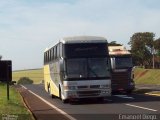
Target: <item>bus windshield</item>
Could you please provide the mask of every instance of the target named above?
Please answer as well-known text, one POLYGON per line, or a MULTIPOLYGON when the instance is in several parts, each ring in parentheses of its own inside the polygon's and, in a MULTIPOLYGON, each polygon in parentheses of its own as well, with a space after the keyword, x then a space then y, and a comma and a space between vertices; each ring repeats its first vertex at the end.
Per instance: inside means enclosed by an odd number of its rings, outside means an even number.
POLYGON ((104 57, 108 56, 108 49, 106 49, 107 45, 107 43, 84 43, 86 44, 82 43, 80 44, 66 44, 64 47, 65 51, 64 53, 64 57, 69 58, 85 58, 89 56, 92 57, 104 57))
POLYGON ((133 66, 132 63, 132 58, 130 57, 115 57, 115 66, 117 69, 128 68, 133 66))
POLYGON ((110 73, 109 70, 110 68, 109 63, 107 58, 79 58, 75 59, 68 59, 67 62, 67 74, 68 78, 103 78, 110 77, 110 73))

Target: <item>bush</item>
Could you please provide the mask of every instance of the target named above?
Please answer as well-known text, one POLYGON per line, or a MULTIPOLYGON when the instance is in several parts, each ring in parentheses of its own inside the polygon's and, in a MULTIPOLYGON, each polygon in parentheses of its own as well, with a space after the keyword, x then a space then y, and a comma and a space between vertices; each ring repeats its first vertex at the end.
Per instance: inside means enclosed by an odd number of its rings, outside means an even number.
POLYGON ((33 80, 32 80, 28 77, 22 77, 18 80, 17 84, 33 84, 33 80))

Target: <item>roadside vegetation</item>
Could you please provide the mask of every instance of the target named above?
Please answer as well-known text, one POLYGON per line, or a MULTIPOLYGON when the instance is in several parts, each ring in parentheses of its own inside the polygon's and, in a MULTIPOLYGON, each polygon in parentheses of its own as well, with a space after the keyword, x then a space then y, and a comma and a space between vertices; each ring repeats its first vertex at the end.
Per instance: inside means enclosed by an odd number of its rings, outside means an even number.
POLYGON ((160 66, 160 38, 156 39, 155 38, 155 34, 152 32, 137 32, 139 33, 134 33, 130 39, 129 44, 131 48, 131 51, 133 58, 134 65, 139 66, 143 66, 143 67, 151 69, 152 68, 158 68, 159 70, 160 66), (154 61, 154 67, 153 64, 153 59, 154 61))
POLYGON ((31 114, 25 106, 25 103, 24 105, 23 100, 20 94, 16 90, 14 87, 10 86, 10 96, 9 98, 11 99, 7 100, 6 88, 6 84, 2 83, 0 83, 0 119, 2 118, 3 120, 3 117, 9 117, 9 116, 19 120, 34 120, 33 116, 31 114))
MULTIPOLYGON (((134 72, 135 76, 134 80, 136 84, 147 84, 156 85, 160 85, 160 69, 149 69, 139 68, 135 68, 134 72)), ((13 71, 13 77, 12 79, 17 81, 23 78, 23 77, 27 77, 27 79, 29 79, 33 80, 33 84, 37 84, 42 83, 42 80, 44 80, 43 75, 43 70, 42 68, 40 69, 29 70, 13 71)))
POLYGON ((145 84, 156 85, 160 85, 160 69, 150 69, 136 68, 134 72, 135 74, 135 79, 134 80, 136 84, 145 84))
POLYGON ((16 81, 17 83, 19 79, 20 80, 22 78, 26 77, 31 80, 33 80, 33 84, 37 84, 42 83, 43 79, 44 80, 43 74, 43 70, 41 67, 40 69, 36 69, 26 70, 13 71, 12 74, 12 80, 16 81))
POLYGON ((32 81, 29 77, 21 77, 17 82, 17 84, 32 84, 33 83, 33 79, 32 81))

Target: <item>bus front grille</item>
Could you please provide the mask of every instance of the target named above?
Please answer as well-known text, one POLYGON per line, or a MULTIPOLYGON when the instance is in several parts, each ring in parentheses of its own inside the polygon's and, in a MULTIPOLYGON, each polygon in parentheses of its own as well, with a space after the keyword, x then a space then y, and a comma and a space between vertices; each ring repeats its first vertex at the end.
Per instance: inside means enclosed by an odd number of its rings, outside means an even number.
POLYGON ((78 89, 83 89, 88 88, 88 86, 77 86, 78 89))
POLYGON ((78 89, 89 89, 87 88, 99 89, 100 87, 100 85, 92 85, 88 86, 77 86, 78 89))
POLYGON ((90 88, 100 88, 100 85, 91 85, 90 88))
POLYGON ((95 90, 97 91, 78 91, 77 93, 79 97, 92 96, 96 96, 100 95, 101 91, 99 90, 95 90))

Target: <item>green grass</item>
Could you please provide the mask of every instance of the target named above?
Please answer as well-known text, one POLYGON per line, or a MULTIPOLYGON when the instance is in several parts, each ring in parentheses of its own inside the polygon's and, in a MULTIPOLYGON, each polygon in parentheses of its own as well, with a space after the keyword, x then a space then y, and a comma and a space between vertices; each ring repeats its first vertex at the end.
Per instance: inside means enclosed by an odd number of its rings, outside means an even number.
MULTIPOLYGON (((134 72, 135 74, 135 78, 134 80, 136 84, 145 84, 160 85, 160 69, 150 69, 136 68, 134 72)), ((13 72, 12 77, 13 75, 12 80, 16 80, 16 81, 20 79, 22 77, 28 77, 35 82, 33 83, 36 84, 43 82, 41 81, 44 80, 43 74, 43 70, 41 67, 40 69, 28 70, 13 71, 12 74, 13 72)))
POLYGON ((0 119, 6 115, 14 115, 19 118, 17 119, 20 120, 32 120, 34 119, 31 114, 25 106, 25 103, 24 105, 23 100, 20 94, 16 90, 13 86, 10 86, 10 96, 8 101, 7 99, 6 84, 0 83, 0 119))
POLYGON ((135 79, 134 80, 136 84, 145 84, 156 85, 160 85, 160 69, 150 69, 136 68, 135 71, 135 79))
POLYGON ((13 71, 12 74, 12 80, 17 81, 22 77, 28 77, 35 82, 34 83, 34 84, 38 84, 42 82, 42 80, 44 80, 43 74, 43 70, 41 67, 40 69, 36 69, 26 70, 13 71))

